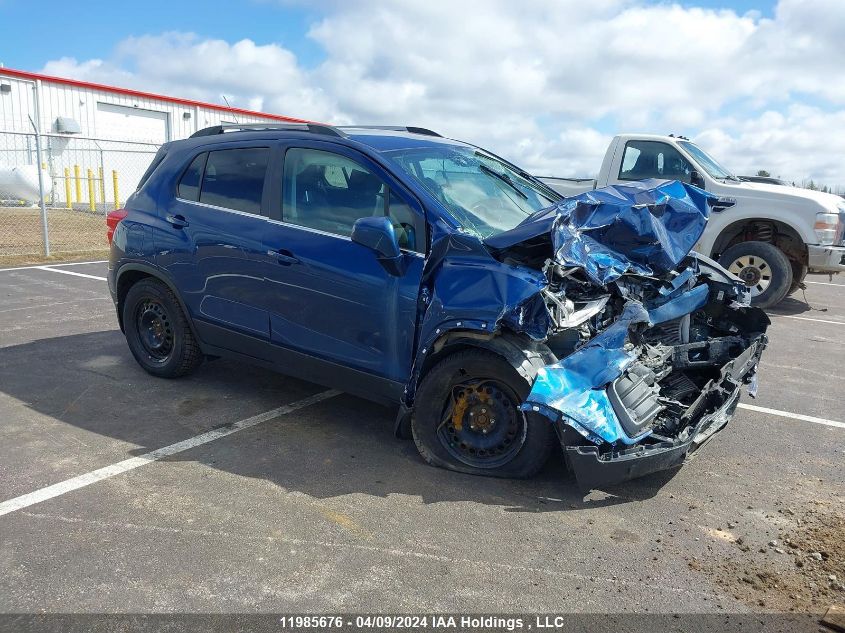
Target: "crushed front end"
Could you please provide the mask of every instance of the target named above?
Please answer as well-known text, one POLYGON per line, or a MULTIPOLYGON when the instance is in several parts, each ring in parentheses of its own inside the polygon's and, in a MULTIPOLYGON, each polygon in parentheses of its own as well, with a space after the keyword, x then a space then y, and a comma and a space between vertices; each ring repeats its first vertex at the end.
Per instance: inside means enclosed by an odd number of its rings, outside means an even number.
MULTIPOLYGON (((743 283, 709 259, 689 251, 706 224, 708 195, 679 182, 651 183, 609 188, 566 200, 551 211, 532 219, 533 229, 519 228, 488 243, 502 261, 541 268, 549 285, 539 292, 549 316, 545 341, 557 360, 540 369, 523 408, 545 415, 554 423, 568 462, 583 488, 601 487, 677 466, 727 424, 737 405, 743 384, 753 396, 756 389, 756 369, 767 340, 765 334, 769 321, 764 312, 751 306, 743 283), (547 239, 539 229, 545 222, 547 239)), ((518 307, 505 319, 516 328, 538 312, 537 300, 518 307)))

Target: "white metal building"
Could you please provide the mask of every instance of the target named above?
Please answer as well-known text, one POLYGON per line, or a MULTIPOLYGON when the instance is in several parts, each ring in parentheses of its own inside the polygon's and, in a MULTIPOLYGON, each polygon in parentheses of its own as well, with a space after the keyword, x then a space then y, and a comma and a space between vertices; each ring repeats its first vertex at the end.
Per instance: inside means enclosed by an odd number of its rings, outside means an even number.
POLYGON ((121 195, 131 192, 159 145, 167 141, 188 137, 198 129, 223 123, 295 122, 299 119, 122 88, 4 68, 0 68, 0 167, 37 169, 36 130, 40 138, 42 170, 46 175, 50 203, 56 206, 89 203, 88 185, 74 177, 74 171, 81 172, 82 180, 91 169, 97 179, 96 203, 111 203, 111 173, 119 174, 121 195), (64 177, 67 169, 72 178, 64 177), (65 200, 68 191, 72 200, 65 200))
POLYGON ((144 92, 4 68, 0 68, 0 131, 34 132, 28 117, 40 121, 40 131, 45 134, 58 134, 125 141, 138 141, 158 144, 189 136, 199 129, 222 123, 246 123, 300 121, 293 118, 144 92))

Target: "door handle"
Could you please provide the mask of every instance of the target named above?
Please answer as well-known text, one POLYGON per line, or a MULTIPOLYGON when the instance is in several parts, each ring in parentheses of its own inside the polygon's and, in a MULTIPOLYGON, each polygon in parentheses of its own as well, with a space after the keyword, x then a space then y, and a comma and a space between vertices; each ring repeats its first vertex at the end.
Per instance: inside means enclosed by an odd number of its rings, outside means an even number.
POLYGON ((175 228, 184 228, 189 225, 188 221, 181 215, 176 215, 168 214, 166 217, 166 221, 171 224, 175 228))
POLYGON ((290 265, 300 263, 300 260, 296 257, 295 257, 291 251, 284 249, 280 249, 276 251, 268 251, 268 255, 276 258, 279 264, 287 266, 290 265))

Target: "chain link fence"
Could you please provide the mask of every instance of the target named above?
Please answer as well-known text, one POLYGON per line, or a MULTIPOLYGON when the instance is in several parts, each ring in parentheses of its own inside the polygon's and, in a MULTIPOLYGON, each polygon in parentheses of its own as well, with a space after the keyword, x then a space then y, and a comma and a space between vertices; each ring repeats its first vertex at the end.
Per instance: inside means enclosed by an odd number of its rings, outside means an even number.
POLYGON ((133 191, 158 149, 157 144, 102 139, 63 135, 0 131, 0 265, 12 265, 41 259, 104 256, 107 252, 105 215, 125 202, 125 197, 133 191))

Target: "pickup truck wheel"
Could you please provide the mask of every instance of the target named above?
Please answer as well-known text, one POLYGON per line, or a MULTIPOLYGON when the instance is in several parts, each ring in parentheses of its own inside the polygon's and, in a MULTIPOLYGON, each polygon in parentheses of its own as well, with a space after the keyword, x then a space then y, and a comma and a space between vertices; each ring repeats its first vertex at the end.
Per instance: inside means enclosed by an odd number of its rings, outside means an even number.
POLYGON ((134 284, 129 290, 123 304, 123 320, 126 338, 131 352, 143 369, 155 376, 173 378, 188 374, 201 364, 203 356, 176 297, 166 285, 154 279, 146 278, 134 284))
POLYGON ((466 350, 452 354, 433 367, 423 379, 417 392, 411 427, 413 437, 420 454, 429 464, 469 474, 515 478, 527 478, 537 473, 549 458, 555 436, 551 421, 537 414, 521 411, 519 407, 530 390, 530 383, 500 356, 485 350, 466 350))
POLYGON ((791 287, 793 276, 791 264, 785 254, 775 246, 764 242, 750 241, 738 243, 725 250, 719 258, 719 263, 740 278, 750 290, 752 305, 764 308, 774 306, 784 298, 791 287))

